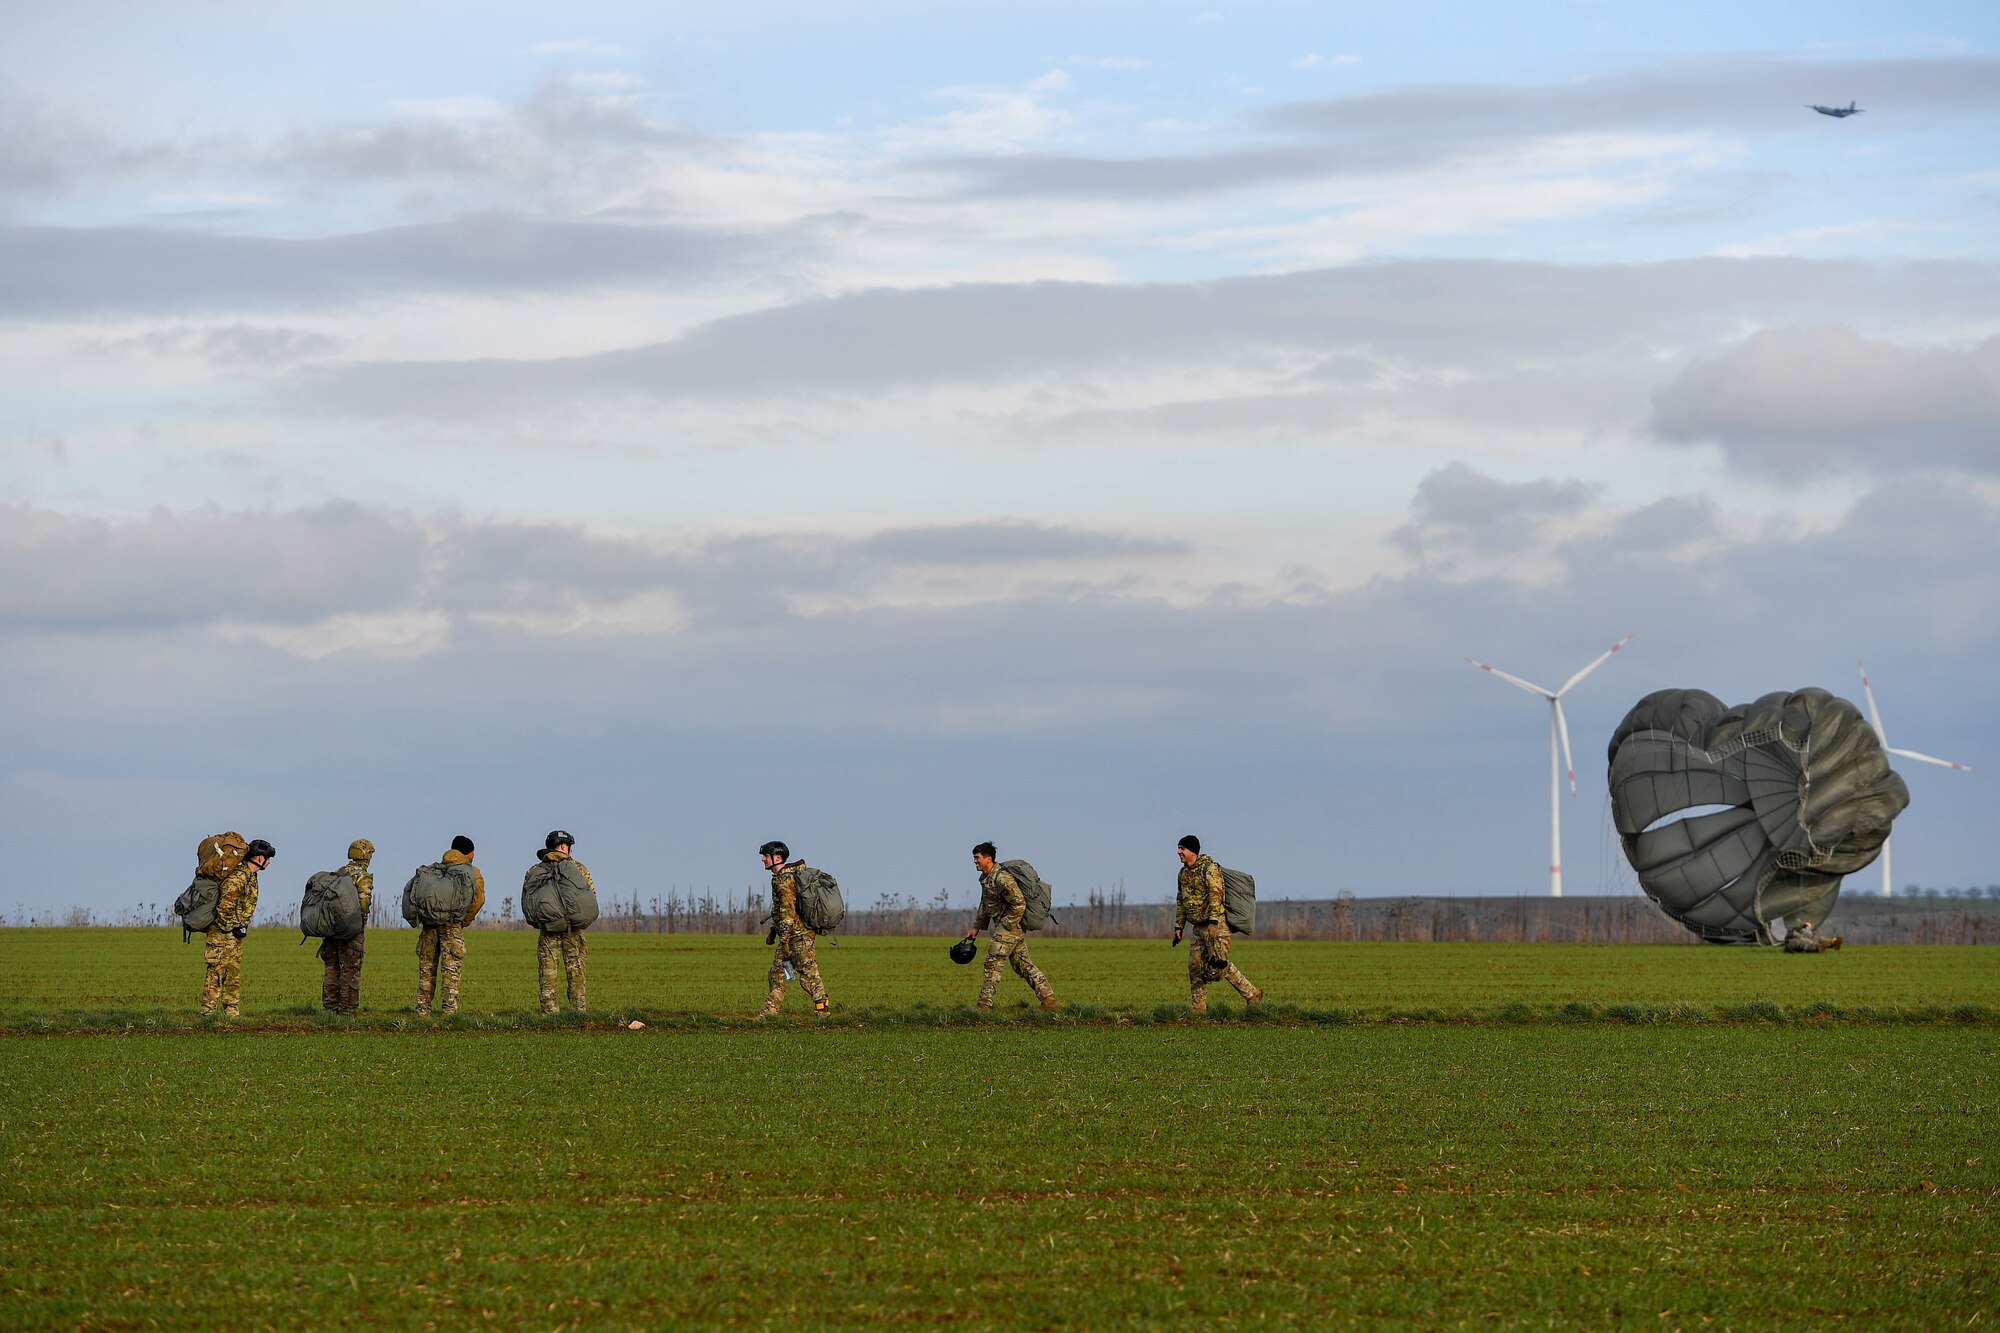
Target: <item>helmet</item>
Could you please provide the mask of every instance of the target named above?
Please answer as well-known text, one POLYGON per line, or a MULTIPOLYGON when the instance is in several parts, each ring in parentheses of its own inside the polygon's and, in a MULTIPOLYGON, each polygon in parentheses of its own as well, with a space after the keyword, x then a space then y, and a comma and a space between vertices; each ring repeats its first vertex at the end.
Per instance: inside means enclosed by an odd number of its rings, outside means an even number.
POLYGON ((573 845, 575 840, 571 834, 562 830, 556 830, 549 833, 545 840, 545 850, 552 850, 561 845, 573 845))
POLYGON ((783 860, 789 860, 790 854, 788 846, 783 842, 774 840, 762 844, 759 849, 759 856, 769 856, 774 855, 783 860))
POLYGON ((245 860, 260 856, 268 860, 275 858, 276 850, 274 846, 266 840, 260 838, 249 840, 244 855, 245 860))
POLYGON ((977 945, 970 937, 961 939, 949 948, 948 954, 953 962, 962 965, 969 964, 977 954, 977 945))
POLYGON ((351 861, 365 862, 371 859, 375 850, 374 846, 370 840, 363 838, 357 839, 350 843, 347 854, 351 861))

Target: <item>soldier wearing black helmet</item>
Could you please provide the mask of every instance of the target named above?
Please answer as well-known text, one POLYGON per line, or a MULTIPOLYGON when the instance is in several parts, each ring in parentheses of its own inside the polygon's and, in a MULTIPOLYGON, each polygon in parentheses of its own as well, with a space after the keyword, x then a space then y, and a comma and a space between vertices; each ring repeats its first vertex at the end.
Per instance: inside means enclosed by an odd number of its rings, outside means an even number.
POLYGON ((225 1017, 238 1017, 241 997, 241 946, 253 921, 258 899, 258 874, 275 856, 275 846, 260 838, 249 840, 241 863, 222 881, 214 921, 205 932, 204 958, 206 966, 201 1006, 203 1016, 213 1015, 219 1004, 225 1017))
POLYGON ((796 974, 821 1015, 829 1012, 829 1003, 816 960, 814 932, 800 918, 797 908, 797 873, 804 861, 791 862, 788 845, 777 840, 763 843, 758 850, 764 866, 772 874, 771 923, 765 943, 776 947, 767 976, 767 997, 759 1018, 778 1014, 783 1002, 788 974, 796 974))
MULTIPOLYGON (((559 970, 567 978, 567 995, 570 1006, 579 1013, 586 1012, 586 978, 587 944, 584 929, 560 931, 540 930, 537 950, 540 1009, 544 1013, 558 1012, 557 980, 559 970)), ((581 862, 573 859, 574 836, 564 830, 554 830, 547 835, 544 849, 536 854, 539 863, 548 864, 568 861, 594 892, 594 882, 581 862)), ((535 873, 532 868, 528 873, 531 879, 535 873)))

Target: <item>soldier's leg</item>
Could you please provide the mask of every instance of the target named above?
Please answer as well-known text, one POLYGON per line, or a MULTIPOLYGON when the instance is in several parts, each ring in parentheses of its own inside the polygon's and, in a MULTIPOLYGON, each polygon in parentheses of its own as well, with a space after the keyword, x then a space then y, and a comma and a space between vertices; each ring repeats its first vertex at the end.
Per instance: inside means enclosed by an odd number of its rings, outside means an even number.
POLYGON ((334 940, 323 940, 316 953, 323 963, 322 1006, 326 1012, 337 1012, 340 1006, 340 947, 334 940))
POLYGON ((537 949, 539 1009, 544 1014, 556 1012, 558 1008, 556 990, 557 969, 561 950, 560 937, 550 931, 539 931, 537 949))
POLYGON ((439 1006, 442 1013, 451 1014, 456 1012, 465 950, 464 927, 457 925, 440 927, 440 942, 438 963, 439 979, 439 1006))
POLYGON ((793 933, 791 940, 793 966, 799 977, 802 985, 814 1002, 816 1008, 824 1012, 827 1002, 827 993, 821 978, 817 962, 813 932, 802 928, 793 933))
POLYGON ((426 925, 420 928, 417 943, 418 971, 416 1007, 417 1016, 429 1016, 435 988, 440 935, 438 927, 426 925))
POLYGON ((978 994, 976 1007, 983 1011, 991 1009, 994 1001, 1001 976, 1006 969, 1011 951, 1011 944, 1007 937, 996 931, 990 938, 988 951, 984 961, 982 981, 978 994))
POLYGON ((1025 935, 1010 951, 1009 959, 1015 971, 1034 993, 1044 1010, 1053 1011, 1058 1007, 1052 988, 1046 977, 1029 956, 1025 935))
POLYGON ((358 1012, 360 1000, 360 978, 365 950, 365 932, 344 944, 342 952, 342 990, 341 999, 343 1012, 351 1015, 358 1012))
POLYGON ((224 952, 220 990, 220 997, 224 1015, 228 1017, 238 1017, 241 1000, 241 959, 242 941, 227 933, 223 936, 224 952))
POLYGON ((1225 925, 1218 925, 1203 932, 1202 946, 1211 967, 1215 969, 1221 979, 1226 981, 1239 992, 1248 1003, 1253 1003, 1262 998, 1263 992, 1251 983, 1230 959, 1231 937, 1225 925))
POLYGON ((581 929, 565 935, 563 943, 563 959, 567 975, 568 1002, 579 1013, 586 1012, 586 977, 587 943, 585 934, 581 929))
POLYGON ((224 941, 230 940, 229 932, 211 925, 205 932, 203 953, 205 969, 200 1012, 205 1016, 212 1014, 220 1003, 225 952, 224 941))
POLYGON ((767 997, 760 1015, 767 1017, 779 1012, 785 996, 785 982, 784 965, 787 960, 788 942, 782 932, 776 942, 773 956, 767 975, 767 997))
POLYGON ((1198 928, 1188 940, 1187 970, 1189 979, 1191 1008, 1194 1013, 1203 1014, 1207 1012, 1206 992, 1210 976, 1201 947, 1201 936, 1198 928))

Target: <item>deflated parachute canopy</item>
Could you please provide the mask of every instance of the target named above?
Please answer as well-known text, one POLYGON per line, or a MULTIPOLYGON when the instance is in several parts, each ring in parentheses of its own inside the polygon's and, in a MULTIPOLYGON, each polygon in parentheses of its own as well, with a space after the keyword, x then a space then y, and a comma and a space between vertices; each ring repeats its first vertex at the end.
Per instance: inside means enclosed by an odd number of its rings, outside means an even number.
POLYGON ((1664 690, 1644 697, 1624 718, 1609 742, 1609 778, 1614 822, 1643 889, 1661 908, 1702 938, 1719 942, 1772 942, 1772 921, 1822 923, 1837 899, 1842 877, 1873 862, 1910 797, 1871 726, 1854 705, 1819 688, 1768 694, 1746 706, 1729 707, 1703 690, 1664 690))

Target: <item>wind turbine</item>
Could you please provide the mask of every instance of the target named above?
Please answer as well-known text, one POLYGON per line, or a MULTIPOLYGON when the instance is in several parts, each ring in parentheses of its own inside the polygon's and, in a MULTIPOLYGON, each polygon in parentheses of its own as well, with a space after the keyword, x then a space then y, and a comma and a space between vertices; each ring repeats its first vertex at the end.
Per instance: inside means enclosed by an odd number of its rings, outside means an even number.
POLYGON ((1567 770, 1572 798, 1577 793, 1566 723, 1559 699, 1631 640, 1634 634, 1628 634, 1609 649, 1577 672, 1559 690, 1551 691, 1474 659, 1466 658, 1467 662, 1524 690, 1548 700, 1550 705, 1551 822, 1550 891, 1552 897, 1560 897, 1562 893, 1560 826, 1560 789, 1562 772, 1567 770), (1558 744, 1561 752, 1561 766, 1558 765, 1558 744))
MULTIPOLYGON (((1912 751, 1888 746, 1884 730, 1864 663, 1857 661, 1872 725, 1885 750, 1890 754, 1968 773, 1976 771, 1972 767, 1912 751)), ((1882 897, 1890 897, 1893 892, 1889 843, 1885 840, 1880 855, 1883 873, 1882 897)))

